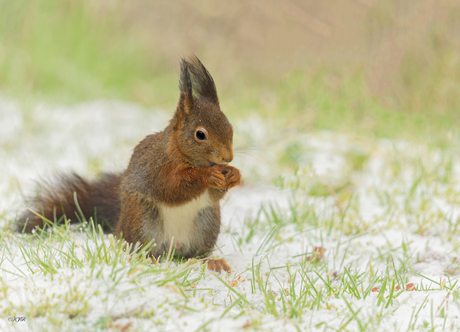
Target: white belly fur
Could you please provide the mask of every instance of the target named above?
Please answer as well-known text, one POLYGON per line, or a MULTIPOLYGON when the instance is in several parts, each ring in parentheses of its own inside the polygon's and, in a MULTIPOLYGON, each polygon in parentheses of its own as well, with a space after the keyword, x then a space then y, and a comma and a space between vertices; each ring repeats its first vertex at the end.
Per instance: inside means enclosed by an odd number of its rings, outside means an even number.
POLYGON ((190 247, 190 239, 193 235, 194 231, 193 223, 196 216, 200 210, 211 205, 211 200, 208 191, 207 191, 197 198, 185 204, 175 207, 160 206, 160 213, 164 224, 165 240, 169 242, 174 235, 174 243, 180 245, 180 248, 186 249, 190 247))

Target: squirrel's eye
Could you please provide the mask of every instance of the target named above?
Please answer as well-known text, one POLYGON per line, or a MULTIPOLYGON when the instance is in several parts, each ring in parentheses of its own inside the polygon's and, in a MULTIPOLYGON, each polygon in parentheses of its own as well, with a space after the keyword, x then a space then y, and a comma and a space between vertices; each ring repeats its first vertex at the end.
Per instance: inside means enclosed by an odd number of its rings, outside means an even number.
POLYGON ((196 138, 199 140, 207 140, 206 134, 203 131, 199 130, 196 133, 196 138))

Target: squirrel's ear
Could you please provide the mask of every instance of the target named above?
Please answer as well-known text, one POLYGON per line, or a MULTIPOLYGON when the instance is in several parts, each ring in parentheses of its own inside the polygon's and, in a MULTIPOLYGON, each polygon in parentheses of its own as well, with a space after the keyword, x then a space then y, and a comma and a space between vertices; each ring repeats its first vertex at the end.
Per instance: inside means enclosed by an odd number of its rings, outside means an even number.
POLYGON ((193 105, 193 101, 192 86, 189 70, 189 65, 185 59, 182 59, 181 64, 181 69, 179 85, 180 89, 180 95, 178 107, 178 112, 181 113, 190 114, 192 110, 193 105))
POLYGON ((195 55, 188 64, 188 68, 192 76, 193 82, 194 83, 193 87, 197 95, 201 98, 207 99, 215 104, 219 107, 219 102, 215 85, 214 81, 212 77, 208 71, 197 57, 195 55))

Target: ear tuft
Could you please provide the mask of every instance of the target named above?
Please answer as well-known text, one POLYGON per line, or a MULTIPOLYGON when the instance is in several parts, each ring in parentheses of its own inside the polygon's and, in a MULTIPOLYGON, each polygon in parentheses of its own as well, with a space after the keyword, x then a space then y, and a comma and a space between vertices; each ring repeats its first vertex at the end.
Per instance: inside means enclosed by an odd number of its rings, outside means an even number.
POLYGON ((193 89, 199 98, 207 99, 219 106, 219 99, 218 101, 217 93, 214 81, 211 75, 198 58, 195 56, 188 61, 190 62, 186 62, 189 70, 192 76, 193 84, 193 89))
POLYGON ((179 86, 181 93, 179 101, 179 109, 185 113, 190 114, 192 109, 193 103, 192 85, 189 70, 189 64, 186 60, 182 58, 181 61, 181 71, 180 75, 179 86))

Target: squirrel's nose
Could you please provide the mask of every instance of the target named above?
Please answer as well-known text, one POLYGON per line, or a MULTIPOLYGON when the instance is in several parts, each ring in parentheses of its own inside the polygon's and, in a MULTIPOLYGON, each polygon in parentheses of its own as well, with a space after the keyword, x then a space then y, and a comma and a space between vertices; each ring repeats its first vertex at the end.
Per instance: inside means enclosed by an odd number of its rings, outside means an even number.
POLYGON ((230 150, 222 151, 221 156, 222 162, 230 163, 233 159, 233 152, 230 148, 230 150))

